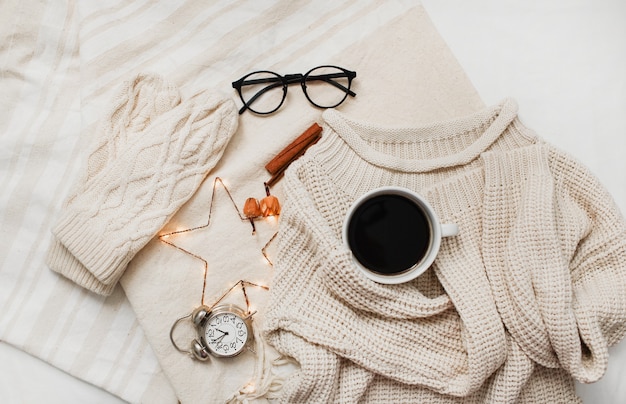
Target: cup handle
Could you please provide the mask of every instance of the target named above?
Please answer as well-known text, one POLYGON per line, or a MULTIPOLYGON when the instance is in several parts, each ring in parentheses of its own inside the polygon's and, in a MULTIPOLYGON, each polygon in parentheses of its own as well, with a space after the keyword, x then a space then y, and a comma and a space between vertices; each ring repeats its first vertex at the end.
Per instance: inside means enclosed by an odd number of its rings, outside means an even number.
POLYGON ((458 225, 453 223, 448 223, 450 224, 441 224, 441 236, 443 237, 454 236, 458 235, 459 231, 459 229, 458 225))

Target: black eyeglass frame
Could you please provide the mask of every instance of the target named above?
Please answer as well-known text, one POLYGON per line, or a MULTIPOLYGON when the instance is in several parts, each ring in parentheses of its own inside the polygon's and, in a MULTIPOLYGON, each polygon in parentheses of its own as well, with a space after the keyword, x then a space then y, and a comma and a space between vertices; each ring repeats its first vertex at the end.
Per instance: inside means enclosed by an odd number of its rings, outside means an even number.
POLYGON ((321 65, 313 68, 304 74, 290 74, 283 76, 271 71, 263 70, 250 73, 232 83, 232 87, 236 89, 243 104, 238 113, 241 114, 247 109, 256 114, 265 115, 271 114, 277 111, 283 104, 285 100, 288 86, 295 83, 300 83, 302 89, 308 101, 316 107, 324 109, 336 107, 345 101, 348 95, 354 97, 357 95, 351 89, 352 80, 357 76, 356 72, 348 70, 338 66, 330 65, 321 65), (306 82, 314 80, 322 80, 342 90, 345 94, 341 100, 333 105, 327 106, 320 105, 313 101, 307 92, 306 82), (282 98, 277 107, 270 111, 264 112, 257 111, 250 106, 255 100, 266 92, 282 85, 283 94, 282 98), (261 84, 263 83, 274 83, 259 91, 246 102, 242 92, 242 87, 246 85, 261 84), (316 70, 321 68, 334 68, 342 71, 337 73, 314 75, 310 75, 316 70), (268 73, 276 76, 250 80, 245 80, 249 77, 259 73, 268 73), (340 78, 348 78, 348 88, 331 79, 340 78))

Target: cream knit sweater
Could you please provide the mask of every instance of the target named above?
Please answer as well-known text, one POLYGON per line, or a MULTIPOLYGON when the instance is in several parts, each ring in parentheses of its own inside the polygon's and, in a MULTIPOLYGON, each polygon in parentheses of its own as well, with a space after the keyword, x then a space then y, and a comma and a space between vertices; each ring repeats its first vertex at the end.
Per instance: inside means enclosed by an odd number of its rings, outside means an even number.
POLYGON ((538 138, 518 120, 516 103, 509 99, 502 104, 466 118, 418 128, 389 129, 354 122, 334 110, 326 111, 323 138, 287 171, 284 181, 285 200, 280 225, 276 270, 264 332, 271 345, 299 362, 300 369, 284 386, 282 399, 289 402, 383 402, 387 403, 508 402, 548 403, 577 402, 572 378, 588 383, 598 380, 606 370, 609 346, 618 342, 626 332, 626 227, 623 217, 599 182, 578 162, 538 138), (435 265, 413 282, 399 285, 381 285, 368 280, 355 266, 341 240, 341 226, 348 207, 361 193, 387 184, 406 187, 426 196, 443 222, 458 223, 460 235, 444 239, 435 265))

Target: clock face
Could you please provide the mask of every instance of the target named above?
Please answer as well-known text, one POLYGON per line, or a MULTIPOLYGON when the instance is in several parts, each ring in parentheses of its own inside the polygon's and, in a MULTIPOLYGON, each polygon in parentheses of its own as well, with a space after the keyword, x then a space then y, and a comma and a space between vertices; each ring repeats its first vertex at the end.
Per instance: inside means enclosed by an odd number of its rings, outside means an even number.
POLYGON ((204 327, 204 338, 206 343, 206 347, 216 356, 228 357, 237 355, 242 352, 249 337, 249 330, 245 321, 238 315, 231 312, 223 312, 210 315, 204 327))

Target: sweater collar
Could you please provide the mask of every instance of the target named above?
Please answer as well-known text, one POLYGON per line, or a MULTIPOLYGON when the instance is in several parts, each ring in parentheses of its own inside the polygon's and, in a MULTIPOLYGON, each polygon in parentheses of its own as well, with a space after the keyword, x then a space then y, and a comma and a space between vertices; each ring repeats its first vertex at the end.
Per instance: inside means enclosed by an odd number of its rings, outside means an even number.
POLYGON ((412 127, 383 127, 364 122, 358 122, 333 109, 326 110, 323 115, 324 120, 349 147, 363 159, 374 165, 389 169, 405 172, 424 172, 436 169, 466 164, 475 159, 494 142, 517 116, 517 103, 512 99, 507 99, 498 104, 468 116, 441 122, 412 127))

